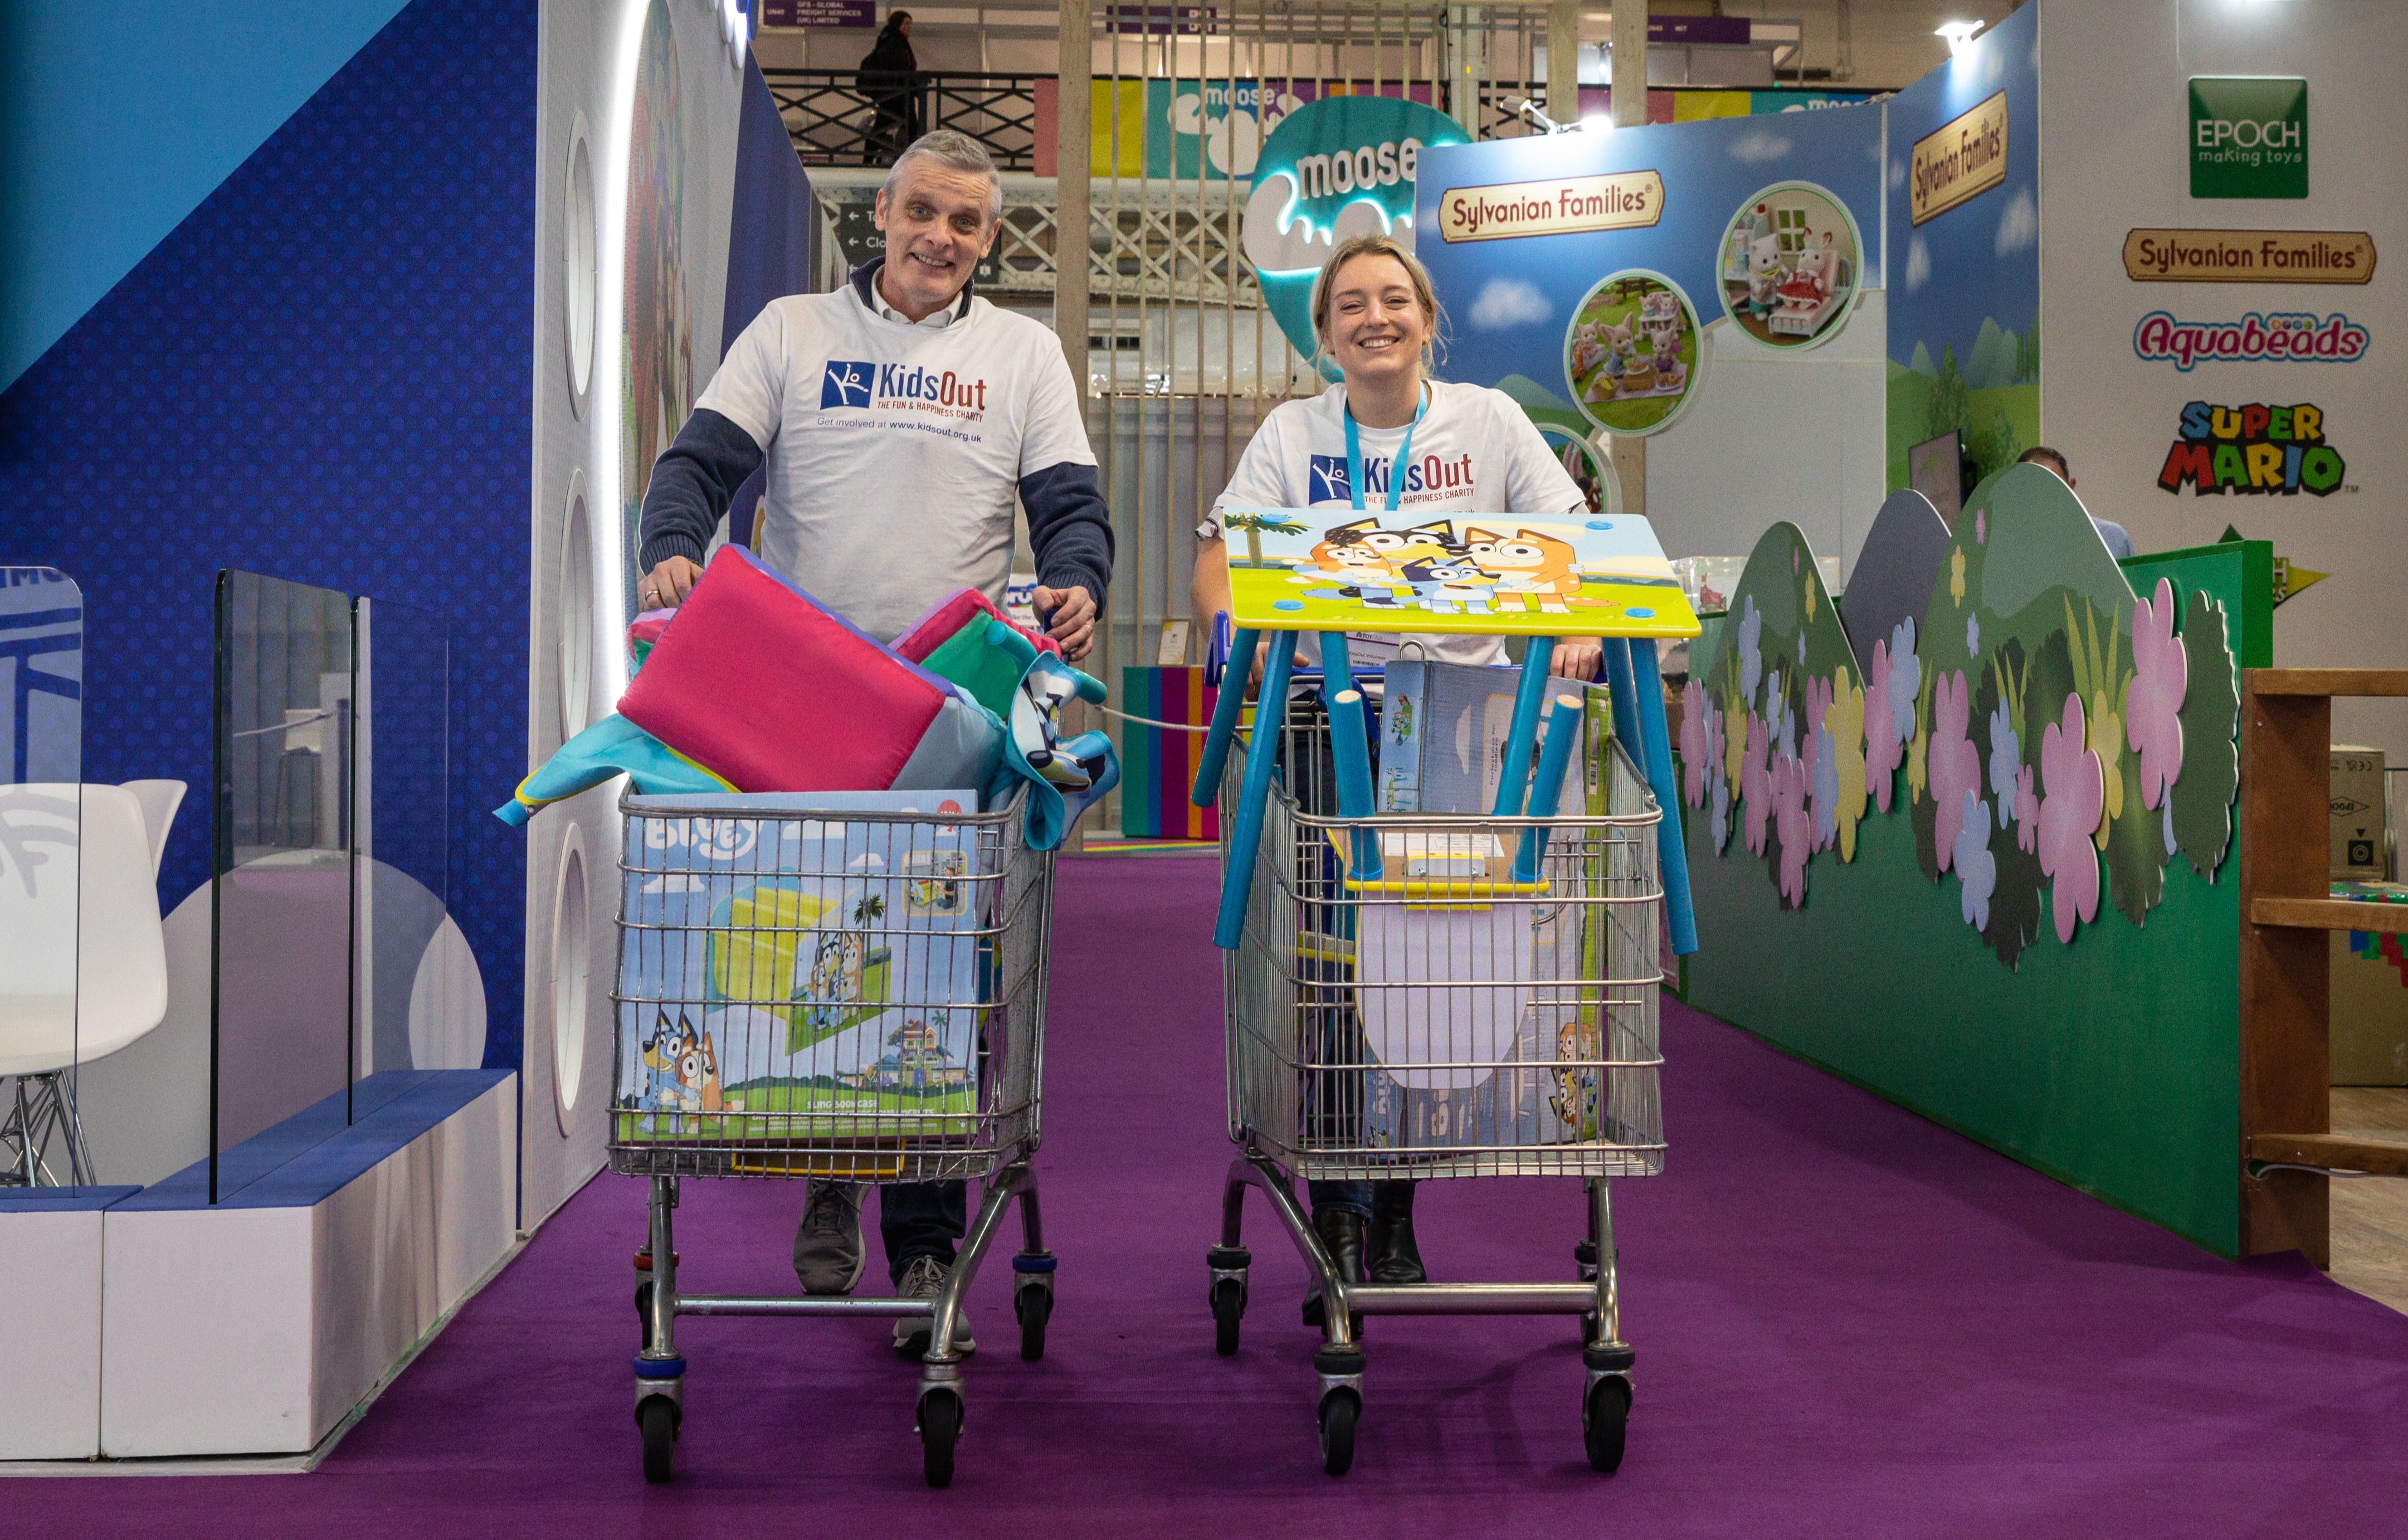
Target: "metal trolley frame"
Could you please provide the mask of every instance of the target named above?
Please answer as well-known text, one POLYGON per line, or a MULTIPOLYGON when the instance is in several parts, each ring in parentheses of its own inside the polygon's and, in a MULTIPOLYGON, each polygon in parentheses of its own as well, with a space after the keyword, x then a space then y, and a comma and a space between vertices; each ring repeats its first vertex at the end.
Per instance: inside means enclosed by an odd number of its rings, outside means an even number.
MULTIPOLYGON (((1302 701, 1291 706, 1257 852, 1242 941, 1225 961, 1230 1137, 1242 1150, 1227 1172, 1220 1242, 1208 1256, 1218 1352, 1237 1352, 1251 1255, 1242 1244, 1244 1193, 1259 1189, 1306 1261, 1321 1303, 1318 1420, 1325 1470, 1338 1475, 1351 1467, 1366 1360, 1361 1325, 1368 1315, 1562 1314, 1582 1317, 1584 1443, 1594 1469, 1618 1469, 1632 1394, 1633 1349, 1621 1339, 1609 1179, 1659 1173, 1664 1157, 1658 1079, 1658 958, 1663 895, 1656 852, 1659 810, 1643 776, 1614 741, 1602 757, 1606 813, 1534 819, 1387 814, 1353 820, 1307 810, 1332 808, 1326 718, 1302 701), (1295 1180, 1367 1181, 1510 1175, 1581 1176, 1587 1186, 1587 1237, 1573 1248, 1577 1282, 1344 1284, 1295 1191, 1295 1180), (1386 881, 1354 881, 1348 853, 1356 840, 1381 840, 1386 881), (1514 882, 1517 853, 1538 881, 1514 882), (1488 875, 1467 873, 1485 853, 1488 875)), ((1236 805, 1240 766, 1234 755, 1224 777, 1224 807, 1236 805)))
MULTIPOLYGON (((796 811, 795 798, 713 799, 709 805, 623 794, 622 889, 609 1169, 650 1179, 648 1241, 635 1258, 643 1346, 633 1365, 646 1477, 669 1480, 682 1416, 685 1361, 675 1342, 679 1316, 928 1317, 931 1326, 915 1407, 928 1485, 948 1485, 964 1414, 963 1356, 954 1346, 966 1293, 1016 1199, 1023 1243, 1012 1262, 1022 1359, 1042 1358, 1056 1261, 1044 1244, 1032 1158, 1039 1143, 1043 1037, 1055 856, 1025 844, 1025 790, 1005 810, 979 814, 796 811), (886 1107, 866 1113, 746 1109, 732 1100, 689 1112, 638 1112, 627 1093, 648 1074, 638 1036, 647 1017, 681 1021, 726 1007, 716 980, 689 977, 690 933, 707 928, 714 944, 743 947, 753 980, 776 978, 781 1005, 808 925, 800 913, 749 911, 743 923, 668 924, 647 918, 640 895, 728 876, 833 890, 871 957, 882 943, 890 964, 884 1002, 919 1028, 943 1011, 971 1014, 979 1067, 974 1103, 934 1112, 886 1107), (690 1178, 830 1178, 871 1185, 962 1179, 982 1185, 981 1204, 937 1298, 694 1294, 680 1289, 673 1218, 682 1180, 690 1178), (955 916, 939 938, 948 948, 976 947, 976 999, 954 999, 953 980, 892 964, 910 941, 936 933, 920 917, 932 911, 955 916), (861 843, 886 853, 942 852, 945 860, 879 868, 838 862, 826 870, 783 868, 773 852, 810 848, 843 851, 861 843)), ((741 1067, 713 1066, 713 1087, 738 1085, 741 1067)))

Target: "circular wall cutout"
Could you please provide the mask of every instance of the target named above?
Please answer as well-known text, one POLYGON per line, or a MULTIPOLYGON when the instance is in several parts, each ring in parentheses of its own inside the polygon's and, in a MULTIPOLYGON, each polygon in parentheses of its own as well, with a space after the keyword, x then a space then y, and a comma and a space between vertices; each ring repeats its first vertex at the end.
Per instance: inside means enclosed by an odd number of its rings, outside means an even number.
POLYGON ((1589 515, 1611 517, 1620 513, 1618 480, 1606 449, 1594 436, 1576 433, 1571 427, 1553 422, 1540 422, 1535 425, 1548 449, 1554 453, 1584 495, 1589 515))
POLYGON ((1576 405, 1587 420, 1612 435, 1649 435, 1670 427, 1696 396, 1698 381, 1707 362, 1706 345, 1692 301, 1668 276, 1633 267, 1600 278, 1576 308, 1564 338, 1564 371, 1576 405))
POLYGON ((572 472, 565 513, 563 543, 552 611, 556 620, 556 678, 560 735, 564 742, 590 726, 595 648, 593 549, 584 482, 581 470, 572 472))
POLYGON ((574 119, 567 162, 563 233, 565 351, 573 408, 581 414, 591 381, 597 325, 598 288, 598 228, 589 125, 581 110, 574 119))
POLYGON ((571 1134, 571 1120, 581 1088, 588 1020, 588 989, 591 945, 588 896, 581 826, 571 823, 568 828, 557 883, 551 955, 552 1010, 552 1049, 555 1118, 564 1138, 571 1134))

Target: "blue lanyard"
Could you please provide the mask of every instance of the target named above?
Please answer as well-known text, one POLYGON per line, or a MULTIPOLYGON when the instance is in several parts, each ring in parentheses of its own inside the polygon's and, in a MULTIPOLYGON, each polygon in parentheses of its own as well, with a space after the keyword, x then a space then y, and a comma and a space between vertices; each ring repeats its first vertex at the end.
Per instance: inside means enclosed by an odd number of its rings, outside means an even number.
MULTIPOLYGON (((1386 511, 1396 511, 1399 508, 1414 430, 1426 411, 1430 394, 1428 386, 1424 384, 1417 398, 1416 412, 1392 462, 1390 486, 1387 494, 1386 511)), ((1366 510, 1364 475, 1357 424, 1348 404, 1343 410, 1352 509, 1358 511, 1366 510)))

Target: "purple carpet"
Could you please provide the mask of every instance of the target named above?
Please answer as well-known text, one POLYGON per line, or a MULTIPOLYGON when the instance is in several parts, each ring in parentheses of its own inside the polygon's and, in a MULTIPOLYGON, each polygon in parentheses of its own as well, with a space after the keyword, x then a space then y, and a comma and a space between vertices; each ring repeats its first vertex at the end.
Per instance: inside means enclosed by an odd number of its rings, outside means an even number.
MULTIPOLYGON (((1068 860, 1060 882, 1043 1177, 1060 1290, 1045 1362, 1018 1360, 1003 1265, 978 1280, 967 1429, 952 1490, 926 1490, 911 1430, 914 1377, 874 1324, 690 1318, 679 1330, 692 1369, 677 1482, 660 1490, 641 1482, 628 1364, 636 1344, 627 1259, 641 1228, 639 1186, 606 1174, 580 1194, 416 1362, 316 1475, 15 1483, 5 1500, 9 1533, 599 1536, 729 1534, 1233 1535, 2359 1535, 2408 1533, 2408 1320, 2287 1259, 2233 1266, 1675 1005, 1665 1009, 1667 1176, 1618 1186, 1627 1335, 1640 1355, 1627 1463, 1611 1478, 1587 1471, 1579 1431, 1580 1362, 1570 1319, 1374 1319, 1356 1468, 1338 1481, 1318 1471, 1301 1266, 1265 1212, 1250 1206, 1254 1299, 1240 1357, 1214 1356, 1203 1272, 1226 1167, 1218 955, 1209 947, 1214 871, 1191 858, 1068 860)), ((1574 1183, 1440 1183, 1425 1189, 1422 1244, 1438 1276, 1567 1278, 1583 1221, 1574 1183)), ((696 1290, 786 1288, 797 1186, 695 1182, 680 1214, 686 1282, 696 1290)))

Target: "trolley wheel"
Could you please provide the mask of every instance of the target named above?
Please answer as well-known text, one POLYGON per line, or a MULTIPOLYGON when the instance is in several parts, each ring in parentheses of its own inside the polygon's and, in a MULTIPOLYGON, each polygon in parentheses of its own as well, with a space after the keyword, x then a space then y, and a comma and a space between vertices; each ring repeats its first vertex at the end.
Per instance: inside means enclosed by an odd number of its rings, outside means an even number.
POLYGON ((1053 1290, 1049 1286, 1034 1285, 1021 1288, 1015 1292, 1015 1313, 1021 1328, 1021 1356, 1025 1361, 1039 1361, 1044 1355, 1047 1326, 1053 1304, 1053 1290))
POLYGON ((961 1428, 963 1408, 961 1401, 953 1391, 939 1389, 927 1391, 920 1399, 918 1410, 919 1430, 924 1443, 924 1474, 927 1485, 934 1490, 948 1487, 953 1475, 954 1447, 961 1428))
POLYGON ((1213 1284, 1211 1302, 1215 1327, 1215 1349, 1223 1357, 1235 1356, 1239 1350, 1240 1323, 1245 1304, 1244 1286, 1238 1280, 1226 1278, 1213 1284))
POLYGON ((1628 1381, 1611 1375, 1599 1378, 1588 1390, 1584 1408, 1584 1431, 1586 1454, 1591 1468, 1609 1475, 1616 1471, 1624 1459, 1627 1418, 1631 1403, 1631 1390, 1628 1381))
POLYGON ((680 1407, 670 1397, 655 1395, 640 1401, 636 1413, 641 1436, 643 1474, 648 1483, 664 1484, 671 1479, 675 1444, 679 1435, 680 1407))
POLYGON ((1359 1396, 1352 1389, 1339 1389, 1325 1393, 1318 1409, 1319 1437, 1325 1473, 1333 1475, 1343 1475, 1350 1470, 1354 1458, 1356 1427, 1361 1404, 1359 1396))

